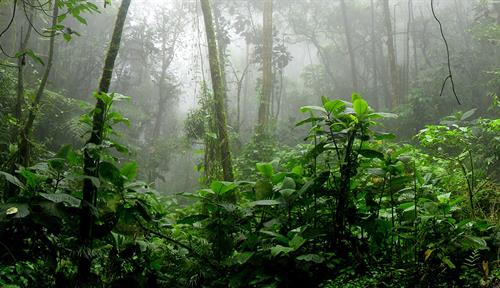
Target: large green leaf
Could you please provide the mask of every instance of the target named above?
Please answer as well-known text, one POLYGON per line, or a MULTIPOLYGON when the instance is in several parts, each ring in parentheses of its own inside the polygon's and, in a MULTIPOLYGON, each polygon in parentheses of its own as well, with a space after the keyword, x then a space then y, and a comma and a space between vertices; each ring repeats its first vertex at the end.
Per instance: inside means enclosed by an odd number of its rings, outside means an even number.
POLYGON ((110 182, 118 186, 122 186, 124 181, 124 179, 120 171, 116 166, 109 162, 102 162, 99 164, 99 168, 98 170, 100 178, 101 178, 110 182))
POLYGON ((378 151, 370 149, 360 149, 359 152, 361 155, 367 158, 378 158, 383 160, 384 158, 384 154, 378 151))
POLYGON ((482 250, 489 249, 487 244, 485 240, 483 238, 471 235, 464 235, 460 240, 461 245, 463 248, 470 249, 478 249, 482 250))
POLYGON ((367 113, 368 109, 368 105, 366 101, 362 99, 355 99, 353 103, 353 108, 357 115, 363 115, 367 113))
POLYGON ((79 207, 80 205, 81 200, 68 194, 64 193, 40 193, 39 195, 44 198, 52 202, 57 203, 64 203, 71 207, 79 207))
POLYGON ((219 181, 215 181, 211 183, 210 188, 216 193, 222 195, 237 188, 237 184, 233 183, 234 182, 219 181))
POLYGON ((9 219, 14 218, 23 218, 29 215, 30 213, 29 207, 27 203, 8 203, 4 204, 0 204, 0 221, 9 219))
POLYGON ((257 163, 256 165, 256 169, 264 176, 266 177, 270 177, 273 175, 274 171, 273 166, 269 163, 257 163))
POLYGON ((129 182, 130 181, 133 181, 135 178, 137 174, 138 166, 136 162, 131 162, 122 166, 120 170, 121 174, 127 178, 129 182))
POLYGON ((13 184, 22 189, 25 189, 25 187, 23 183, 16 177, 15 176, 10 174, 6 172, 0 171, 0 175, 3 175, 7 181, 13 184))
POLYGON ((272 256, 276 256, 280 254, 285 254, 285 255, 293 251, 294 251, 294 249, 290 247, 285 247, 281 245, 277 245, 271 248, 271 254, 272 256))
POLYGON ((335 115, 337 115, 345 110, 346 104, 342 101, 337 99, 335 100, 330 100, 324 103, 324 106, 327 111, 332 113, 335 115))
POLYGON ((250 206, 272 206, 281 204, 281 202, 277 200, 274 200, 271 199, 267 200, 260 200, 254 201, 249 203, 250 206))

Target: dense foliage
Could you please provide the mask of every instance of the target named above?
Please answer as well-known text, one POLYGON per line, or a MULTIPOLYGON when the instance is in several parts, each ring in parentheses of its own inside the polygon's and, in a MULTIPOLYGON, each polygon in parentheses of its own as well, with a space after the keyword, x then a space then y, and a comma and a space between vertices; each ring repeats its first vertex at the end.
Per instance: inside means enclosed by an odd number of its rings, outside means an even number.
MULTIPOLYGON (((298 124, 311 126, 307 143, 276 153, 270 163, 257 163, 255 175, 243 175, 235 182, 215 182, 195 193, 182 193, 176 196, 161 196, 146 184, 135 179, 138 167, 134 162, 125 163, 109 149, 125 150, 114 141, 106 140, 100 149, 105 151, 99 167, 99 177, 92 180, 98 188, 98 203, 93 211, 97 225, 92 249, 94 286, 120 285, 125 282, 145 287, 183 287, 194 286, 217 287, 339 287, 406 287, 418 285, 436 287, 487 287, 498 283, 499 272, 496 252, 499 248, 498 207, 498 151, 500 126, 497 119, 473 118, 472 111, 445 119, 440 125, 429 125, 417 135, 422 148, 391 142, 395 135, 372 129, 378 119, 397 116, 391 114, 374 112, 359 95, 354 94, 352 103, 324 98, 322 106, 305 106, 300 110, 310 116, 298 124), (193 199, 189 205, 178 206, 178 197, 193 199), (434 146, 430 153, 424 151, 434 146)), ((76 272, 75 259, 82 252, 76 240, 78 231, 72 223, 79 220, 82 174, 82 153, 67 145, 37 164, 19 171, 19 177, 3 172, 4 185, 9 182, 19 187, 19 195, 1 204, 2 253, 1 284, 6 287, 50 287, 70 284, 76 272)), ((124 120, 117 112, 109 112, 107 120, 110 125, 124 120)))
POLYGON ((500 287, 500 69, 500 2, 491 0, 420 1, 404 0, 299 0, 97 1, 89 0, 17 0, 0 2, 0 287, 325 287, 500 287))

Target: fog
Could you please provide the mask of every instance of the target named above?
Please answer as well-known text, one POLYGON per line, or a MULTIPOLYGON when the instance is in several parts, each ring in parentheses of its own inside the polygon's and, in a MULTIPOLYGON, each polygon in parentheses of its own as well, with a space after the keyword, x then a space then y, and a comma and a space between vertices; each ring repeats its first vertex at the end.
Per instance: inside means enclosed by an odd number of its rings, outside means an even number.
MULTIPOLYGON (((498 3, 485 1, 446 0, 433 3, 436 15, 442 24, 443 34, 432 13, 430 1, 388 1, 394 50, 398 95, 402 103, 394 108, 391 102, 391 69, 383 1, 346 1, 343 9, 339 1, 316 0, 310 1, 275 0, 273 4, 273 75, 272 110, 278 142, 288 145, 300 144, 303 131, 292 128, 301 116, 297 111, 303 105, 320 103, 320 95, 348 100, 353 91, 360 93, 376 109, 403 113, 405 120, 393 124, 396 132, 408 135, 456 111, 477 108, 479 112, 485 112, 491 100, 490 93, 498 91, 498 80, 493 79, 500 62, 498 37, 486 26, 500 19, 498 3), (449 80, 446 84, 440 97, 440 88, 448 74, 448 63, 451 68, 456 94, 462 105, 458 105, 449 80), (449 47, 449 64, 445 43, 445 38, 449 47), (343 12, 347 20, 348 30, 343 19, 343 12)), ((131 127, 120 132, 134 147, 134 155, 142 155, 140 161, 148 161, 150 145, 148 141, 157 114, 159 93, 164 93, 165 111, 161 113, 159 138, 165 141, 181 142, 185 138, 184 123, 189 112, 198 109, 202 83, 211 83, 204 26, 198 1, 177 0, 157 1, 133 1, 126 21, 120 50, 113 75, 111 90, 133 97, 130 104, 120 104, 119 108, 131 121, 131 127), (160 77, 164 77, 163 87, 159 87, 160 77)), ((238 146, 250 141, 256 123, 262 72, 261 65, 262 1, 217 0, 213 3, 216 14, 216 31, 224 63, 228 122, 231 132, 238 132, 238 146), (236 124, 238 81, 240 86, 240 122, 236 124)), ((83 21, 68 17, 61 23, 73 32, 70 42, 56 35, 56 49, 47 89, 68 98, 91 103, 97 82, 119 2, 115 1, 105 9, 102 2, 95 2, 100 11, 82 14, 83 21)), ((191 188, 195 185, 196 173, 189 167, 180 171, 178 166, 193 166, 199 157, 193 156, 194 146, 185 141, 155 157, 163 159, 161 172, 154 181, 160 186, 184 173, 185 183, 163 188, 169 193, 191 188), (176 163, 187 158, 191 160, 186 163, 176 163)), ((5 62, 17 51, 19 39, 27 29, 26 16, 22 11, 14 17, 14 26, 6 31, 1 39, 5 62)), ((34 34, 28 41, 28 47, 46 59, 47 38, 34 34)), ((28 58, 26 80, 29 86, 35 84, 44 67, 28 58)), ((49 25, 46 11, 35 15, 33 22, 43 32, 49 25)), ((1 12, 3 27, 10 21, 10 5, 4 1, 1 12)), ((39 141, 60 142, 56 138, 35 131, 39 141)), ((78 135, 65 135, 59 135, 78 143, 78 135)), ((64 121, 73 121, 69 115, 64 121)))

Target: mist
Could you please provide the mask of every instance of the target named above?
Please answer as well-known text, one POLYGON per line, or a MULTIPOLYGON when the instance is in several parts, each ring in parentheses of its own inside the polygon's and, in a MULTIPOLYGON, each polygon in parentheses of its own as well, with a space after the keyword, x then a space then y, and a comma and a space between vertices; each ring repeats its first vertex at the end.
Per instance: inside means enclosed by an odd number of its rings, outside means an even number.
POLYGON ((0 286, 15 287, 345 287, 497 287, 499 283, 499 185, 500 1, 493 0, 15 0, 0 0, 0 253, 0 286))

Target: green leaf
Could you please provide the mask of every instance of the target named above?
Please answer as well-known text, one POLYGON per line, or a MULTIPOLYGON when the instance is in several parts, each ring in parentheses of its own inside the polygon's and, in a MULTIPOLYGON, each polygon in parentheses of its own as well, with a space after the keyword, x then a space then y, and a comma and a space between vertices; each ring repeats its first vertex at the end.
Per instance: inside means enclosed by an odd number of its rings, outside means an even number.
POLYGON ((383 160, 384 158, 384 154, 378 151, 370 149, 361 149, 358 153, 367 158, 378 158, 383 160))
POLYGON ((351 96, 351 102, 353 102, 360 99, 363 100, 362 96, 359 93, 353 92, 351 96))
POLYGON ((75 207, 75 208, 80 206, 81 200, 68 194, 64 193, 40 193, 39 195, 44 198, 52 202, 57 203, 64 203, 71 207, 75 207))
POLYGON ((59 150, 55 156, 54 158, 58 158, 67 159, 69 155, 72 150, 72 146, 68 144, 69 145, 63 145, 59 150))
POLYGON ((285 247, 281 245, 277 245, 271 248, 271 254, 272 256, 276 256, 280 254, 284 254, 286 255, 291 252, 294 251, 293 248, 287 247, 285 247))
POLYGON ((461 116, 460 121, 463 121, 469 118, 475 113, 477 109, 475 108, 473 109, 472 109, 468 111, 467 111, 461 116))
POLYGON ((15 57, 18 58, 25 56, 27 56, 29 57, 36 62, 42 65, 44 65, 44 63, 42 59, 34 52, 30 49, 26 49, 28 50, 21 51, 15 54, 15 57))
POLYGON ((26 169, 22 169, 20 173, 19 173, 25 180, 26 185, 30 188, 35 188, 43 182, 46 178, 31 171, 26 169))
POLYGON ((1 171, 0 170, 0 175, 3 175, 6 179, 9 182, 13 184, 22 189, 25 189, 25 187, 23 183, 16 177, 15 176, 5 172, 1 171))
POLYGON ((101 162, 99 165, 98 171, 100 178, 101 178, 110 182, 118 186, 122 186, 124 182, 124 178, 122 176, 120 171, 116 166, 109 162, 101 162))
POLYGON ((461 238, 460 242, 464 248, 474 249, 478 249, 482 250, 489 249, 487 244, 485 240, 483 238, 475 236, 469 235, 465 235, 461 238))
POLYGON ((324 107, 316 106, 309 105, 307 106, 302 106, 300 109, 300 110, 302 113, 315 111, 319 111, 324 113, 328 113, 327 112, 324 107))
POLYGON ((272 195, 272 191, 273 187, 269 180, 267 179, 258 179, 254 187, 256 199, 260 200, 261 199, 266 199, 271 197, 272 195))
POLYGON ((362 99, 355 99, 353 103, 353 108, 357 115, 363 115, 367 113, 368 109, 368 105, 366 101, 362 99))
POLYGON ((29 207, 28 204, 24 203, 7 203, 5 204, 0 204, 0 221, 5 220, 12 218, 23 218, 29 215, 30 213, 29 207))
POLYGON ((289 241, 289 245, 294 251, 300 248, 306 241, 305 239, 297 234, 297 235, 294 236, 292 240, 289 241))
POLYGON ((283 189, 295 189, 296 187, 295 181, 290 177, 285 177, 283 180, 283 181, 280 188, 283 189))
POLYGON ((208 137, 213 139, 217 139, 218 138, 216 133, 211 132, 207 132, 206 135, 208 137))
POLYGON ((63 36, 64 40, 68 42, 71 41, 72 37, 72 35, 67 33, 64 33, 63 36))
POLYGON ((137 174, 138 166, 136 162, 131 162, 122 166, 120 170, 121 174, 127 178, 129 182, 130 181, 133 181, 135 178, 137 174))
POLYGON ((224 262, 225 265, 229 266, 242 265, 246 263, 254 254, 256 252, 242 252, 234 251, 232 255, 227 258, 224 262))
POLYGON ((65 165, 66 160, 62 158, 52 158, 54 159, 49 159, 47 162, 50 167, 55 170, 61 172, 65 168, 64 163, 65 165))
POLYGON ((295 124, 295 126, 300 126, 307 123, 315 122, 324 120, 324 117, 310 117, 308 118, 307 118, 295 124))
POLYGON ((115 101, 125 101, 123 100, 130 101, 131 99, 131 97, 129 96, 123 95, 119 93, 113 92, 114 93, 110 93, 112 94, 110 95, 114 102, 115 101))
POLYGON ((368 168, 367 170, 368 174, 374 175, 377 176, 384 177, 386 173, 382 168, 368 168))
POLYGON ((330 100, 324 103, 324 106, 327 111, 332 113, 335 115, 337 115, 345 110, 346 104, 342 101, 337 99, 335 100, 330 100))
POLYGON ((277 200, 267 199, 269 200, 260 200, 254 201, 249 203, 250 206, 272 206, 281 204, 281 202, 277 200))
POLYGON ((378 112, 376 113, 369 113, 367 117, 372 119, 381 118, 398 118, 398 115, 393 113, 378 112))
POLYGON ((237 188, 237 186, 236 184, 232 182, 220 181, 215 181, 211 183, 210 187, 215 193, 223 195, 224 194, 237 188))
POLYGON ((448 257, 444 256, 442 256, 441 259, 443 263, 447 265, 450 269, 455 269, 456 267, 448 257))
POLYGON ((269 163, 257 163, 256 165, 256 169, 264 176, 269 178, 274 174, 274 170, 272 165, 269 163))
POLYGON ((301 255, 295 258, 298 260, 309 262, 319 263, 318 264, 325 262, 325 258, 317 254, 304 254, 306 255, 301 255))
POLYGON ((451 192, 447 193, 445 193, 438 195, 437 196, 438 201, 441 203, 446 203, 450 200, 451 192))

